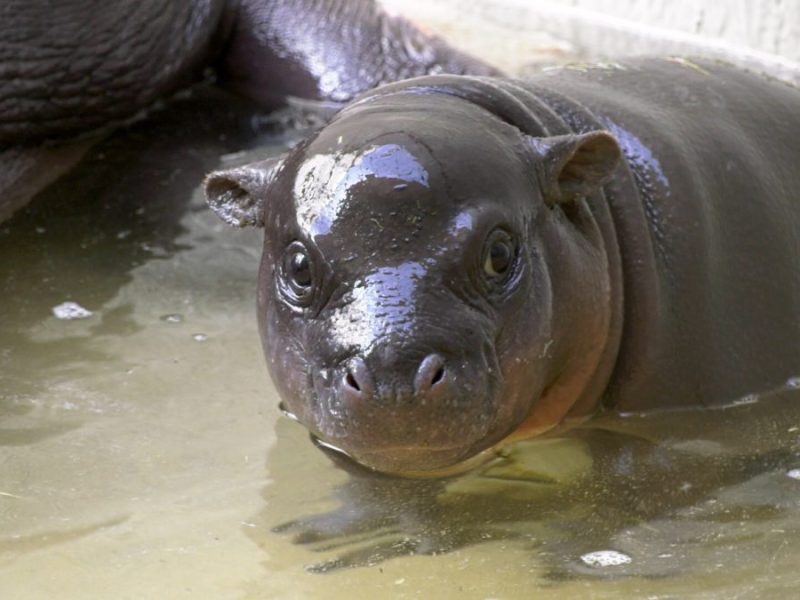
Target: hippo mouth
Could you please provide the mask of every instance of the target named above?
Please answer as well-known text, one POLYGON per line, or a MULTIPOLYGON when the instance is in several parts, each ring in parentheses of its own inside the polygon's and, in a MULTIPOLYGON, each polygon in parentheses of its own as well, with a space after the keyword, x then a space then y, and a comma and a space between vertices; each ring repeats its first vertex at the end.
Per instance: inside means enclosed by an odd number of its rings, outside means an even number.
POLYGON ((318 446, 345 456, 371 470, 395 475, 415 477, 440 477, 461 472, 475 466, 473 457, 485 448, 493 433, 497 417, 496 387, 486 380, 486 389, 481 390, 481 401, 474 397, 459 407, 444 407, 426 412, 422 406, 397 408, 392 416, 382 408, 354 413, 347 410, 336 395, 327 390, 313 390, 311 423, 290 415, 306 426, 318 446))

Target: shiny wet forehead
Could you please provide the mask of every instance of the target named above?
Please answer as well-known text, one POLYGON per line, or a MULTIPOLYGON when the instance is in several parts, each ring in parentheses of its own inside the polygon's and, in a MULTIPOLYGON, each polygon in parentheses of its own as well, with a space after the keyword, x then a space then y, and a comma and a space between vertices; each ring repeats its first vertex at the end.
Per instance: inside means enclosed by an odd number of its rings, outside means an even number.
POLYGON ((470 204, 492 202, 521 174, 518 132, 474 107, 464 110, 464 101, 455 101, 459 111, 429 110, 368 111, 330 126, 308 147, 294 177, 292 193, 298 226, 312 239, 338 233, 351 234, 370 222, 372 229, 422 233, 423 229, 446 225, 470 204))
POLYGON ((293 188, 298 225, 313 238, 329 234, 339 221, 356 219, 361 211, 370 211, 375 219, 387 212, 406 211, 411 207, 420 208, 421 195, 430 203, 429 192, 436 174, 431 174, 431 160, 426 150, 407 136, 390 135, 353 151, 340 151, 311 155, 298 169, 293 188))

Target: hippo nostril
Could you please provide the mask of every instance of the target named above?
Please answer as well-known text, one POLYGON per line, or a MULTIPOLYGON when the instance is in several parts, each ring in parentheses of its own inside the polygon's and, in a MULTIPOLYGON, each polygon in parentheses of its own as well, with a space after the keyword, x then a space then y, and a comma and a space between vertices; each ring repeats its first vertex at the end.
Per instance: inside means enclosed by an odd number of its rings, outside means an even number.
POLYGON ((348 372, 345 378, 345 383, 357 391, 361 391, 361 388, 352 373, 348 371, 348 372))
POLYGON ((444 361, 438 354, 431 354, 424 359, 420 365, 414 381, 414 387, 417 394, 425 393, 430 391, 436 386, 444 381, 446 376, 446 371, 444 361))
POLYGON ((351 397, 369 397, 374 393, 375 389, 374 383, 369 369, 363 359, 356 357, 350 361, 341 380, 342 389, 351 397))

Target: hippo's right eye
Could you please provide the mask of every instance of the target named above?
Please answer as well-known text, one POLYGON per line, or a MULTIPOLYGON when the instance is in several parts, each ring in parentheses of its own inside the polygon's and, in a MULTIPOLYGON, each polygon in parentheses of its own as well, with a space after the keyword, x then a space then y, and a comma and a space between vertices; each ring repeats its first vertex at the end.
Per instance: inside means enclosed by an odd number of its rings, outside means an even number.
POLYGON ((311 255, 301 242, 295 240, 287 249, 284 255, 279 281, 279 287, 288 301, 299 307, 304 307, 309 305, 313 297, 314 279, 314 270, 311 255))
POLYGON ((288 274, 294 285, 300 288, 309 288, 312 282, 310 263, 308 256, 304 253, 300 252, 295 252, 290 256, 288 274))

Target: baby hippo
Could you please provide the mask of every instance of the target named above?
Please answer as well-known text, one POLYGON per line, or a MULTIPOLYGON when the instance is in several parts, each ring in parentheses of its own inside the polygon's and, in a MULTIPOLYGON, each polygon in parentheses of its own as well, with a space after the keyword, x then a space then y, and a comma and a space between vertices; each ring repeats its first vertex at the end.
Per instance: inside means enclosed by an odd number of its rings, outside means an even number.
POLYGON ((231 225, 264 227, 265 239, 258 284, 258 320, 268 365, 286 408, 319 439, 372 469, 399 474, 437 473, 505 443, 588 417, 604 407, 631 412, 663 407, 716 405, 783 385, 800 372, 800 93, 782 82, 716 62, 668 58, 551 70, 527 81, 465 76, 426 76, 388 85, 360 97, 341 111, 329 125, 282 157, 209 175, 205 186, 210 206, 231 225))

